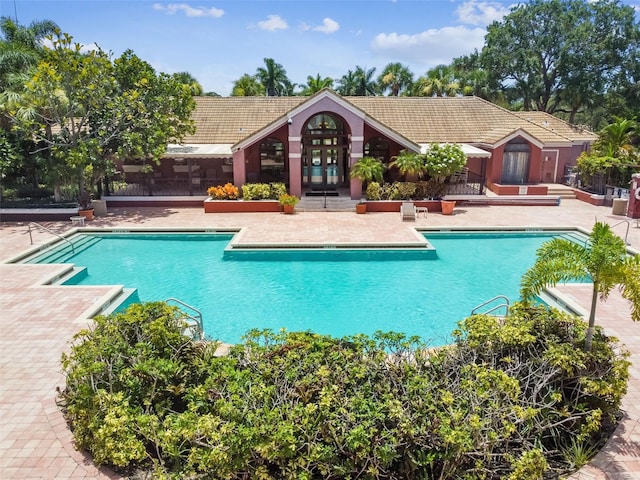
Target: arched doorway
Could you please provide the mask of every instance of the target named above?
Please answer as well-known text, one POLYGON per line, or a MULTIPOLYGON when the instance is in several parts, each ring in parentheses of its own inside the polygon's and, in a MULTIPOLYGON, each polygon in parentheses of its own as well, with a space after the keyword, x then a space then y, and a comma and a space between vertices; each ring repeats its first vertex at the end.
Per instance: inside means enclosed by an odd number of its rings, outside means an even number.
POLYGON ((349 144, 348 133, 344 121, 329 113, 320 113, 312 117, 306 124, 302 133, 302 186, 317 190, 334 189, 346 185, 348 181, 347 171, 348 167, 348 150, 349 144))

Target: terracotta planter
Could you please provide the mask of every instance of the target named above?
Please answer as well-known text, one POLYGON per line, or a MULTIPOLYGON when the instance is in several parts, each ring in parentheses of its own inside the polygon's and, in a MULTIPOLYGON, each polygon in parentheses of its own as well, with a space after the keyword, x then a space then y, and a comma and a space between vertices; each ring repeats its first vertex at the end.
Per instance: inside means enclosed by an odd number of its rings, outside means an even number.
POLYGON ((455 207, 456 203, 455 201, 446 201, 442 200, 441 202, 441 206, 442 214, 445 215, 452 215, 455 207))
POLYGON ((78 216, 82 216, 85 217, 86 220, 93 220, 94 214, 94 210, 92 207, 91 209, 83 210, 78 210, 78 216))
POLYGON ((288 214, 293 214, 295 206, 293 205, 283 205, 283 213, 288 214))
POLYGON ((356 204, 356 213, 359 214, 365 214, 367 211, 367 204, 365 203, 360 203, 356 204))

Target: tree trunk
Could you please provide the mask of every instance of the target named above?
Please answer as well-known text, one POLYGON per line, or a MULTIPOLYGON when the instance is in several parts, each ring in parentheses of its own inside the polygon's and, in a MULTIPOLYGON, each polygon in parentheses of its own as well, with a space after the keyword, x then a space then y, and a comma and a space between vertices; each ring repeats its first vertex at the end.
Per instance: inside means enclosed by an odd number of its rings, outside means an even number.
POLYGON ((598 282, 594 280, 593 287, 592 296, 592 300, 589 317, 589 323, 586 336, 585 343, 585 351, 590 352, 592 348, 593 337, 594 333, 595 323, 595 314, 597 305, 598 295, 598 282))

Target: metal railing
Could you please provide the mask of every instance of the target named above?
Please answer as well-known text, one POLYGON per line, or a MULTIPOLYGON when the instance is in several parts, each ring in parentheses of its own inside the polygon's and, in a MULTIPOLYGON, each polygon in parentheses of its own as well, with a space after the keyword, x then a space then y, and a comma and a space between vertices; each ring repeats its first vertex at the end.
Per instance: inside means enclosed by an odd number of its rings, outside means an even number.
POLYGON ((624 239, 624 241, 626 245, 630 245, 630 243, 628 241, 628 236, 631 223, 629 220, 623 220, 610 227, 612 230, 619 225, 626 223, 627 224, 626 233, 624 239))
POLYGON ((191 311, 191 313, 188 313, 181 309, 182 313, 185 315, 184 320, 186 321, 187 325, 185 329, 185 333, 189 332, 193 333, 189 336, 195 340, 202 340, 204 337, 203 319, 201 311, 190 305, 178 299, 172 297, 165 300, 166 303, 175 303, 191 311))
POLYGON ((503 300, 503 302, 490 308, 482 313, 486 315, 497 310, 501 308, 505 308, 505 316, 508 315, 509 310, 510 306, 510 302, 508 298, 504 295, 498 295, 478 305, 472 309, 470 315, 475 315, 480 313, 479 309, 492 303, 498 300, 503 300))
POLYGON ((42 229, 51 234, 57 237, 70 245, 73 253, 75 253, 75 249, 73 243, 64 237, 42 225, 35 222, 30 222, 28 225, 28 231, 31 245, 33 245, 32 231, 31 226, 35 226, 42 229))

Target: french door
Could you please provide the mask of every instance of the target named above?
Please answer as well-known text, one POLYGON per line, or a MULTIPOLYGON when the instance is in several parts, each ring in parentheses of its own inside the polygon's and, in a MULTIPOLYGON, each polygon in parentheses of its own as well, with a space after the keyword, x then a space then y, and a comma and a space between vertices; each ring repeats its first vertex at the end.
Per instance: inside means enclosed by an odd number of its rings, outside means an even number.
POLYGON ((344 148, 332 146, 310 146, 305 149, 305 154, 303 157, 303 185, 313 188, 333 188, 344 183, 344 171, 343 152, 344 148))

